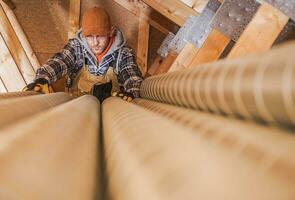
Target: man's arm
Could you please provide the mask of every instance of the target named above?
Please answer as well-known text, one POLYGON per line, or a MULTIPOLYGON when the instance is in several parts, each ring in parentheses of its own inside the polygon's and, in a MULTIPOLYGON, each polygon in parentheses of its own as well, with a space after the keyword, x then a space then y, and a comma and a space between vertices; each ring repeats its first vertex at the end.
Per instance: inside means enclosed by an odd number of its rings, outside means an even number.
POLYGON ((47 84, 51 84, 61 78, 68 73, 69 70, 74 67, 76 60, 77 47, 80 43, 75 39, 71 39, 64 47, 60 52, 55 54, 52 58, 48 59, 45 64, 44 64, 37 70, 36 74, 35 81, 40 79, 44 80, 44 79, 49 83, 47 84))
POLYGON ((139 90, 140 90, 140 86, 143 80, 142 74, 141 73, 136 62, 135 56, 132 49, 127 47, 123 47, 121 54, 122 54, 119 65, 119 75, 118 73, 119 78, 122 82, 125 92, 132 94, 135 98, 140 97, 139 90))

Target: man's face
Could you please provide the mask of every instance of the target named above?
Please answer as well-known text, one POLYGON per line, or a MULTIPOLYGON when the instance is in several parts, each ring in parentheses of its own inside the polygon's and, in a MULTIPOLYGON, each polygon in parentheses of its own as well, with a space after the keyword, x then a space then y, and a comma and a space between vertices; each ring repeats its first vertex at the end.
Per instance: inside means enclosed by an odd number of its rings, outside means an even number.
POLYGON ((104 36, 90 35, 85 37, 88 45, 92 52, 96 55, 100 54, 107 48, 109 41, 109 36, 104 36))

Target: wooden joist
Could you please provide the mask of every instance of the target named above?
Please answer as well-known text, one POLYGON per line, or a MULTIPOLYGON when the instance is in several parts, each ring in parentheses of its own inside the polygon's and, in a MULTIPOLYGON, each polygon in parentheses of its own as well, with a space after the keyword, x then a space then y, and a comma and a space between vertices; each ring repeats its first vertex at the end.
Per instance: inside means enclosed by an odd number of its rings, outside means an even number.
POLYGON ((82 0, 72 0, 70 1, 69 16, 69 28, 68 37, 69 39, 75 37, 76 32, 79 28, 80 13, 81 1, 82 0))
POLYGON ((15 9, 16 7, 14 3, 10 0, 3 0, 4 3, 8 5, 6 6, 9 6, 10 9, 15 9))
POLYGON ((184 4, 185 3, 178 1, 180 0, 143 0, 144 2, 155 10, 157 11, 175 23, 180 26, 183 26, 185 22, 190 15, 194 15, 195 16, 199 14, 198 12, 184 4))
POLYGON ((112 0, 115 2, 119 5, 127 10, 137 17, 139 18, 143 13, 146 15, 147 19, 149 24, 161 32, 165 34, 168 34, 171 28, 165 23, 162 23, 160 19, 153 13, 152 14, 152 10, 149 6, 142 2, 138 3, 136 2, 132 2, 124 0, 112 0))
POLYGON ((218 59, 230 41, 230 39, 220 32, 214 29, 213 29, 209 35, 207 39, 199 50, 197 54, 193 59, 189 67, 195 67, 201 64, 202 64, 215 61, 218 60, 218 59))
POLYGON ((35 74, 34 70, 22 46, 13 28, 8 19, 2 6, 0 6, 0 32, 2 35, 11 54, 21 73, 24 78, 25 82, 28 83, 32 82, 34 80, 35 74))
POLYGON ((0 75, 0 93, 4 93, 8 92, 7 88, 6 88, 2 79, 0 75))
POLYGON ((1 83, 5 89, 0 91, 2 92, 6 92, 4 91, 6 90, 10 92, 19 91, 23 88, 24 88, 26 84, 17 66, 17 65, 12 57, 6 44, 3 38, 0 33, 0 50, 1 48, 0 55, 0 71, 1 83))
MULTIPOLYGON (((273 43, 288 21, 289 18, 279 11, 267 3, 263 3, 239 39, 234 47, 229 54, 228 58, 233 58, 243 56, 252 53, 256 53, 267 50, 271 47, 273 43)), ((206 40, 201 48, 199 49, 188 43, 181 52, 169 70, 169 71, 173 71, 186 68, 193 67, 206 63, 216 61, 220 56, 230 41, 225 35, 214 29, 213 29, 206 40)))
POLYGON ((158 68, 161 64, 165 58, 164 58, 159 55, 154 59, 154 60, 152 64, 149 66, 147 74, 148 76, 153 75, 154 75, 158 68))
POLYGON ((173 63, 168 71, 169 72, 178 70, 187 68, 191 63, 194 58, 198 53, 199 49, 194 46, 193 44, 189 43, 187 43, 184 48, 173 63))
POLYGON ((16 34, 32 66, 35 71, 40 67, 40 64, 37 57, 32 48, 25 34, 16 17, 13 11, 9 5, 4 3, 5 2, 0 1, 1 5, 3 8, 16 34))
MULTIPOLYGON (((230 41, 230 39, 225 36, 225 35, 214 29, 213 29, 204 43, 201 48, 197 48, 191 44, 189 43, 187 44, 177 57, 175 61, 173 63, 168 71, 170 71, 169 72, 187 68, 194 67, 198 66, 198 65, 218 60, 218 59, 230 41)), ((161 67, 163 66, 159 66, 159 68, 161 67)))
POLYGON ((148 22, 147 18, 143 12, 140 16, 139 21, 138 41, 137 56, 137 61, 140 68, 141 72, 143 76, 146 74, 147 70, 148 55, 149 43, 149 32, 150 26, 148 22))
POLYGON ((168 32, 170 32, 168 27, 165 27, 158 22, 158 21, 153 19, 151 15, 148 19, 148 21, 149 25, 156 29, 162 33, 166 35, 170 33, 168 32))
POLYGON ((228 58, 234 58, 243 56, 249 54, 261 52, 269 49, 272 45, 284 27, 287 23, 289 18, 278 10, 267 3, 263 3, 257 12, 240 37, 228 56, 228 58))
POLYGON ((179 0, 181 1, 187 5, 188 6, 200 13, 201 13, 203 9, 204 9, 207 4, 209 0, 179 0))
POLYGON ((165 59, 164 58, 161 64, 160 64, 153 75, 163 74, 164 73, 168 72, 168 71, 173 63, 174 63, 176 58, 177 58, 177 53, 173 51, 170 51, 165 59))

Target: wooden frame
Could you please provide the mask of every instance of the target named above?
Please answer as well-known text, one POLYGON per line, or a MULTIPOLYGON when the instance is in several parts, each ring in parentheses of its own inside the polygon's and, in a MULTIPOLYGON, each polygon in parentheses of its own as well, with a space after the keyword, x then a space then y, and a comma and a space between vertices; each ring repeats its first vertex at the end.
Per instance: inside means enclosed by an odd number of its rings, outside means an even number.
POLYGON ((19 69, 19 70, 24 78, 26 84, 30 83, 34 80, 35 74, 34 70, 22 46, 15 32, 13 27, 10 23, 2 6, 0 6, 0 32, 13 58, 19 69))
POLYGON ((288 23, 289 18, 281 12, 267 3, 263 3, 260 7, 255 15, 244 31, 231 51, 227 58, 234 58, 243 56, 249 54, 261 52, 269 49, 277 38, 284 27, 288 23))
POLYGON ((145 3, 155 10, 162 14, 169 19, 175 23, 180 26, 182 26, 190 15, 195 15, 195 16, 199 14, 197 11, 192 8, 189 7, 182 2, 178 0, 156 0, 158 1, 152 0, 143 0, 145 3))
POLYGON ((137 61, 141 71, 141 72, 144 77, 147 71, 148 59, 149 42, 149 38, 150 26, 147 18, 145 14, 143 12, 140 16, 139 21, 138 41, 137 56, 137 61))
POLYGON ((1 82, 3 86, 7 92, 13 92, 23 90, 21 89, 25 87, 26 83, 19 70, 17 65, 14 60, 4 40, 1 34, 0 35, 0 50, 1 48, 0 55, 0 72, 1 82))
MULTIPOLYGON (((261 52, 269 49, 272 45, 284 27, 288 23, 289 18, 279 11, 267 3, 263 3, 233 48, 229 53, 228 58, 234 58, 246 55, 248 54, 261 52)), ((178 56, 168 71, 169 72, 190 67, 195 67, 201 64, 216 61, 220 56, 230 41, 226 36, 214 29, 213 29, 206 40, 203 45, 199 50, 192 45, 188 43, 178 56)))
POLYGON ((68 37, 69 39, 75 37, 75 35, 78 29, 79 29, 80 11, 81 4, 81 0, 70 0, 69 17, 69 28, 68 37))
MULTIPOLYGON (((5 3, 2 1, 0 1, 0 3, 4 10, 8 19, 12 26, 28 58, 35 72, 40 66, 40 64, 36 55, 31 47, 30 43, 25 34, 14 13, 10 6, 5 3)), ((9 0, 8 2, 10 2, 9 0)))

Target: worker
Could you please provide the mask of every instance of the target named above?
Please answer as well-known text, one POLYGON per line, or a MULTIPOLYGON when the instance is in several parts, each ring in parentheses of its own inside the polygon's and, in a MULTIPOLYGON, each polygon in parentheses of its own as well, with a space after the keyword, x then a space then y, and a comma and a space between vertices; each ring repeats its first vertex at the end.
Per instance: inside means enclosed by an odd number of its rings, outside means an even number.
POLYGON ((24 89, 25 92, 31 90, 43 93, 49 93, 48 87, 56 81, 67 74, 66 88, 69 93, 75 96, 80 96, 86 94, 91 94, 97 97, 101 102, 112 94, 120 97, 125 100, 130 101, 134 98, 139 97, 139 89, 143 78, 136 62, 133 50, 125 45, 126 41, 120 29, 111 25, 110 17, 106 10, 101 7, 94 7, 86 10, 83 15, 82 22, 82 27, 77 33, 75 38, 69 40, 62 50, 51 58, 36 71, 36 76, 33 82, 27 85, 24 89))

